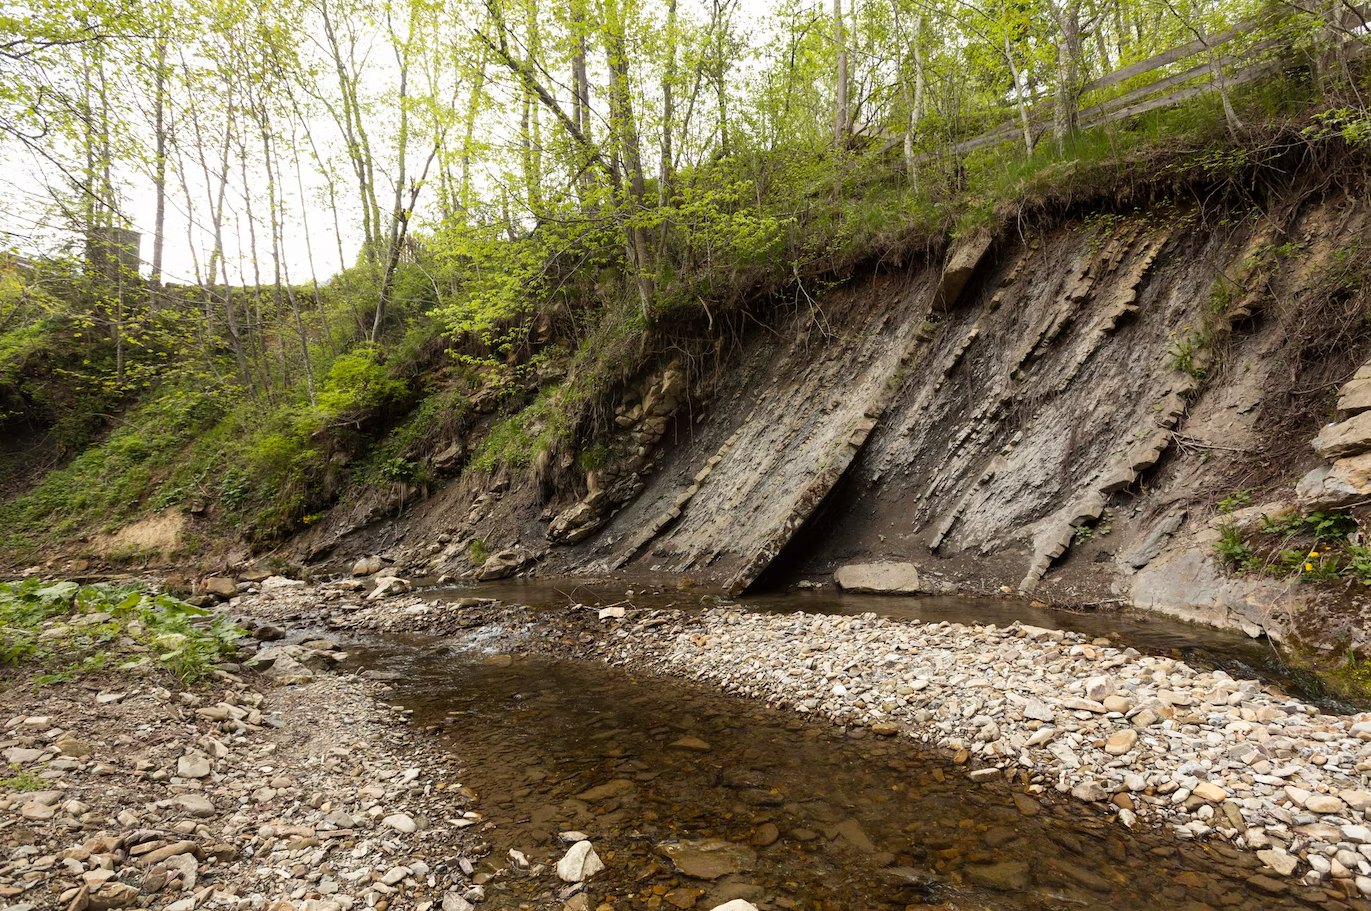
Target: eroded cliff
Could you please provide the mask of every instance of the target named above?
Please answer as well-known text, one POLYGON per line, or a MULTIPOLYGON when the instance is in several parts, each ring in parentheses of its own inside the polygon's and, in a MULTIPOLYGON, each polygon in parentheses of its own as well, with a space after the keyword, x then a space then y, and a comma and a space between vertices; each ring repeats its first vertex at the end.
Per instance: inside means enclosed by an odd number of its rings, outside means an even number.
POLYGON ((1062 218, 1048 225, 963 238, 940 259, 896 267, 877 263, 837 288, 812 296, 804 289, 710 359, 662 359, 622 396, 614 432, 598 443, 610 454, 571 492, 547 499, 535 484, 466 478, 381 527, 325 541, 332 559, 379 549, 416 572, 472 573, 470 541, 506 554, 507 566, 542 573, 658 573, 731 588, 821 580, 852 563, 903 563, 917 568, 924 589, 1008 590, 1066 603, 1130 603, 1211 623, 1280 632, 1310 592, 1283 582, 1227 574, 1215 561, 1217 502, 1236 491, 1257 510, 1295 501, 1294 483, 1323 460, 1308 443, 1335 414, 1337 383, 1350 379, 1368 352, 1361 286, 1349 279, 1364 259, 1368 207, 1359 193, 1327 190, 1292 194, 1265 214, 1172 203, 1121 214, 1062 218))

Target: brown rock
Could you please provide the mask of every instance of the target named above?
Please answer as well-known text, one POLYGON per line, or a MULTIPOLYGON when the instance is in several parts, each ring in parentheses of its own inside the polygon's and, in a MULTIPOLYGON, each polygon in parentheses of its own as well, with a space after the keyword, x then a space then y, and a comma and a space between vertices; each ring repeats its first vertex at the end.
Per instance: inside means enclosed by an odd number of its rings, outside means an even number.
POLYGON ((1264 875, 1258 874, 1247 879, 1248 884, 1259 891, 1274 895, 1282 894, 1288 891, 1288 887, 1286 884, 1270 878, 1264 875))
POLYGON ((89 911, 109 911, 109 909, 119 908, 129 905, 137 898, 139 891, 137 887, 127 884, 118 882, 111 882, 103 885, 90 895, 89 911))
POLYGON ((1362 412, 1345 421, 1325 426, 1312 442, 1313 448, 1325 459, 1332 460, 1361 454, 1371 450, 1371 412, 1362 412))
POLYGON ((775 843, 779 838, 780 833, 777 826, 771 823, 765 823, 758 826, 749 842, 756 847, 767 847, 775 843))
POLYGON ((196 852, 198 848, 197 843, 192 841, 180 841, 152 851, 138 858, 138 862, 146 866, 152 866, 172 857, 183 854, 196 852))
POLYGON ((90 908, 91 898, 89 887, 82 885, 67 907, 67 911, 86 911, 90 908))
POLYGON ((226 577, 208 577, 202 583, 200 587, 202 593, 213 595, 221 599, 228 599, 234 597, 237 593, 237 588, 234 580, 226 577))
POLYGON ((674 748, 703 753, 711 751, 711 746, 706 742, 698 738, 691 736, 685 736, 675 741, 670 746, 674 748))

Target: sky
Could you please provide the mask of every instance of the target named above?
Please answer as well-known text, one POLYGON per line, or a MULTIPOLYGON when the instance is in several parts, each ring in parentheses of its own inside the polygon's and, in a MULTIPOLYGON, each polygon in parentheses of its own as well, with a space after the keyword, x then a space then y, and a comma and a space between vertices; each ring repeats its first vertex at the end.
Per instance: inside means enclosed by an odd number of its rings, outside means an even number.
MULTIPOLYGON (((355 260, 362 242, 356 184, 339 155, 341 176, 336 187, 337 225, 328 198, 327 183, 307 159, 299 182, 289 162, 280 181, 288 221, 282 237, 282 264, 289 281, 324 280, 355 260)), ((51 160, 19 144, 0 142, 0 246, 28 255, 80 250, 61 211, 63 206, 48 187, 69 195, 71 183, 51 160)), ((213 228, 208 224, 211 194, 198 161, 172 162, 167 186, 163 282, 195 284, 206 267, 213 242, 213 228), (187 203, 188 193, 194 205, 194 217, 187 203)), ((223 235, 230 283, 248 284, 254 281, 245 207, 251 204, 257 223, 258 262, 265 273, 270 271, 271 237, 263 216, 268 208, 266 180, 250 174, 251 199, 243 200, 239 179, 230 183, 223 235)), ((122 216, 140 235, 144 277, 151 272, 156 204, 151 176, 124 168, 120 175, 122 216)), ((394 85, 397 71, 388 47, 381 41, 368 53, 365 89, 375 99, 394 85)), ((755 45, 777 0, 738 0, 735 15, 737 30, 755 45)), ((311 128, 325 155, 338 155, 344 147, 339 130, 327 114, 310 117, 311 128)), ((382 209, 388 214, 394 189, 377 174, 377 193, 382 209)), ((387 124, 375 123, 372 142, 386 159, 387 124)), ((420 214, 436 200, 436 185, 431 181, 419 203, 420 214)), ((427 148, 410 155, 412 174, 421 164, 427 148)), ((691 0, 702 18, 707 0, 691 0)), ((144 100, 124 99, 133 110, 144 100)), ((482 136, 492 142, 508 141, 496 136, 482 136)))

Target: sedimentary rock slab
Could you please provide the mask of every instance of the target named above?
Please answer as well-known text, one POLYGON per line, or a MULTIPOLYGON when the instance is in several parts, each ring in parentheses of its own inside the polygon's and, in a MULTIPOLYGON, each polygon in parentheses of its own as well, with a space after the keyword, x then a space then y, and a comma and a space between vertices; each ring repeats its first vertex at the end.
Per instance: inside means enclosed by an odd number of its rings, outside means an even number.
POLYGON ((920 581, 917 567, 910 563, 866 563, 862 564, 849 564, 841 567, 834 573, 834 580, 844 591, 883 594, 912 594, 920 592, 920 581))

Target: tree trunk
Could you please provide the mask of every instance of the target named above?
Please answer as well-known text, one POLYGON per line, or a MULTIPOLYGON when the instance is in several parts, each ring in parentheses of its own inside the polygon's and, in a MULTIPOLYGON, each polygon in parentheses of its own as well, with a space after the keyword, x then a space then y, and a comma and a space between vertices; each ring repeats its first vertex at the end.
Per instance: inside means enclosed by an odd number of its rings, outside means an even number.
POLYGON ((837 57, 836 70, 836 100, 834 126, 834 146, 839 149, 846 148, 847 136, 850 126, 848 61, 842 0, 833 0, 833 40, 837 57))
POLYGON ((611 118, 616 140, 627 173, 629 210, 625 223, 626 246, 635 276, 643 317, 649 327, 654 323, 653 304, 655 293, 646 229, 640 224, 645 201, 645 182, 641 160, 639 139, 633 112, 631 84, 624 31, 626 27, 616 0, 606 0, 604 40, 610 81, 609 88, 611 118))
POLYGON ((1067 141, 1077 128, 1078 91, 1081 50, 1079 19, 1079 0, 1068 0, 1060 7, 1057 2, 1050 3, 1050 9, 1057 28, 1055 39, 1058 84, 1055 96, 1053 133, 1058 155, 1065 157, 1067 153, 1067 141))
MULTIPOLYGON (((662 130, 658 194, 659 206, 664 207, 672 197, 672 185, 674 171, 673 132, 675 128, 674 86, 677 76, 676 63, 677 0, 668 0, 668 10, 665 40, 666 44, 665 59, 662 81, 662 130)), ((666 229, 664 224, 663 237, 666 229)))
POLYGON ((1026 154, 1032 157, 1034 146, 1031 125, 1025 94, 1018 67, 1013 54, 1007 27, 1003 34, 1003 46, 1004 54, 1014 82, 1016 104, 1020 118, 1021 130, 1026 149, 1026 154))
POLYGON ((155 98, 154 105, 155 158, 154 165, 155 215, 150 284, 154 293, 161 288, 164 245, 166 194, 167 155, 165 114, 167 105, 166 78, 166 40, 160 37, 155 44, 154 61, 155 98))
POLYGON ((1206 43, 1206 51, 1210 66, 1212 78, 1219 93, 1227 127, 1231 138, 1237 141, 1242 130, 1243 126, 1232 105, 1227 86, 1227 80, 1220 62, 1212 46, 1208 42, 1203 23, 1197 28, 1197 36, 1206 43))

